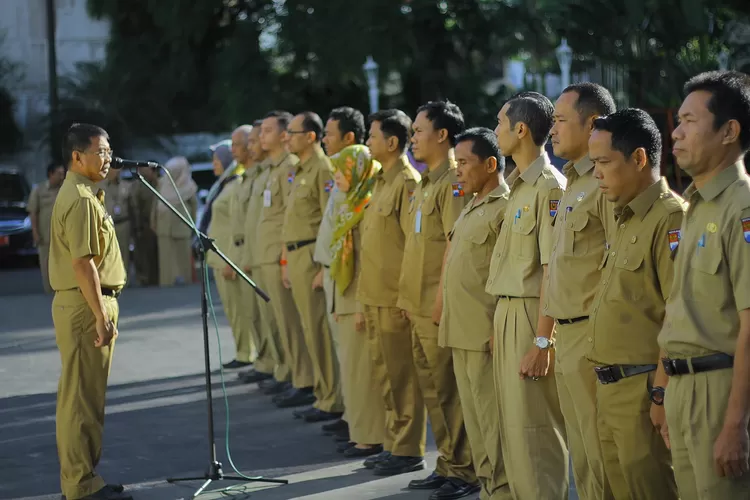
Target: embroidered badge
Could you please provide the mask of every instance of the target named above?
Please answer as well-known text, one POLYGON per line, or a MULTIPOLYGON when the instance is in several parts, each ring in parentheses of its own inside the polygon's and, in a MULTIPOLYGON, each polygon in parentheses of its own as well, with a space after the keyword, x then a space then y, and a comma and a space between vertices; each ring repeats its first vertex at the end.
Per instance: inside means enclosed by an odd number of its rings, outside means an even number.
POLYGON ((523 207, 523 211, 526 212, 528 212, 530 208, 527 204, 526 206, 523 207))
POLYGON ((716 233, 718 228, 717 229, 717 225, 714 223, 712 222, 707 224, 707 231, 711 233, 716 233))
POLYGON ((551 217, 555 217, 557 213, 559 204, 559 200, 550 200, 549 203, 549 212, 551 217))
POLYGON ((462 187, 460 183, 453 183, 452 186, 453 197, 463 197, 465 193, 464 192, 462 187))
POLYGON ((668 230, 668 241, 670 250, 673 251, 677 248, 681 237, 680 229, 668 230))
POLYGON ((750 243, 750 218, 745 218, 741 219, 744 238, 746 242, 750 243))
POLYGON ((287 181, 289 184, 293 183, 295 178, 295 174, 294 172, 290 172, 287 177, 287 181))
POLYGON ((329 193, 331 192, 333 188, 334 182, 333 180, 329 180, 325 182, 324 187, 324 192, 329 193))
POLYGON ((414 198, 414 190, 409 190, 408 193, 408 197, 409 203, 413 202, 414 198))

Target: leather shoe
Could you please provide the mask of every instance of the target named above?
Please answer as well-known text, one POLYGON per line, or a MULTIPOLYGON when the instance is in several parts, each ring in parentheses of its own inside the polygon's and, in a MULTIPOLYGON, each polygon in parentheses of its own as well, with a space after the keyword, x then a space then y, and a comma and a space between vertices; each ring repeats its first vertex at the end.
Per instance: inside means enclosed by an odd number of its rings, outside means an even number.
POLYGON ((304 419, 309 415, 313 414, 318 411, 315 407, 310 407, 302 410, 296 410, 292 412, 295 419, 304 419))
POLYGON ((345 442, 350 440, 350 435, 348 429, 345 430, 341 431, 340 431, 334 434, 334 441, 337 442, 345 442))
MULTIPOLYGON (((105 485, 104 489, 116 494, 120 494, 124 492, 125 489, 123 485, 119 484, 108 484, 106 485, 105 485)), ((67 497, 65 495, 61 495, 60 500, 67 500, 67 497)))
POLYGON ((292 394, 286 398, 280 400, 275 404, 280 408, 290 408, 310 405, 315 402, 315 398, 311 391, 309 392, 303 389, 298 389, 292 394))
POLYGON ((345 430, 348 432, 349 427, 347 422, 341 419, 339 419, 331 423, 324 424, 321 428, 324 435, 334 435, 337 431, 341 431, 345 430))
POLYGON ((261 381, 270 379, 274 376, 272 374, 260 372, 256 370, 251 370, 247 372, 241 372, 238 376, 239 380, 243 383, 247 384, 261 382, 261 381))
POLYGON ((343 452, 343 455, 348 458, 360 458, 367 457, 380 454, 383 450, 382 445, 377 445, 366 448, 358 448, 354 445, 343 452))
POLYGON ((306 423, 315 423, 333 420, 339 419, 342 415, 342 413, 334 412, 329 412, 317 409, 316 411, 308 414, 303 417, 306 423))
POLYGON ((236 359, 232 361, 222 365, 224 369, 231 369, 246 368, 252 366, 252 363, 248 362, 243 362, 236 359))
POLYGON ((378 463, 387 459, 390 458, 391 454, 389 451, 383 451, 377 455, 369 457, 363 462, 363 466, 368 469, 374 469, 377 464, 378 463))
POLYGON ((465 497, 476 493, 481 490, 481 486, 478 484, 471 484, 457 478, 450 478, 438 489, 430 495, 429 500, 451 500, 465 497))
POLYGON ((336 448, 338 453, 343 453, 350 449, 354 447, 356 443, 352 442, 347 442, 345 443, 340 443, 336 448))
POLYGON ((423 470, 425 466, 425 462, 423 457, 408 457, 391 455, 388 459, 377 463, 374 468, 374 474, 380 476, 390 476, 417 471, 418 470, 423 470))
POLYGON ((286 382, 278 382, 272 379, 266 381, 263 381, 267 383, 261 388, 262 393, 266 395, 272 395, 281 394, 287 391, 292 387, 290 383, 286 382))
POLYGON ((418 480, 412 480, 408 485, 408 489, 423 490, 432 490, 437 489, 444 485, 448 478, 441 476, 435 472, 433 472, 424 479, 418 480))
POLYGON ((290 397, 296 393, 297 389, 290 385, 288 389, 282 392, 275 395, 271 398, 271 401, 275 404, 279 402, 281 400, 290 397))

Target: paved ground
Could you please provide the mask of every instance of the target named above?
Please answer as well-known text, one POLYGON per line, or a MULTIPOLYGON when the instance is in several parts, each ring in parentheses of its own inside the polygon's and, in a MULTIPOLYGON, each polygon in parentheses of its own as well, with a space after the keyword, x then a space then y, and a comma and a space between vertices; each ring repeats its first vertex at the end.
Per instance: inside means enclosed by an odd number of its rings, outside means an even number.
MULTIPOLYGON (((190 498, 201 482, 167 485, 165 477, 202 474, 208 463, 206 408, 198 287, 169 289, 128 289, 121 299, 121 323, 108 397, 104 452, 99 471, 110 482, 123 482, 136 492, 137 500, 169 500, 190 498)), ((60 364, 50 317, 51 297, 39 294, 38 269, 14 270, 0 270, 0 460, 0 499, 50 500, 59 498, 58 467, 55 448, 55 393, 60 364)), ((360 467, 360 461, 346 461, 335 449, 330 439, 321 435, 319 425, 304 424, 292 419, 290 410, 278 410, 250 387, 235 384, 233 374, 228 374, 226 388, 230 412, 231 450, 236 466, 245 474, 287 478, 291 484, 284 486, 222 481, 211 488, 240 485, 232 496, 262 500, 304 499, 378 499, 387 498, 426 499, 429 494, 410 492, 403 488, 410 479, 424 476, 428 471, 381 480, 360 467)), ((214 376, 217 452, 227 474, 231 472, 225 447, 226 413, 219 375, 214 376)), ((233 352, 231 336, 219 306, 217 311, 224 362, 230 359, 233 352)), ((211 329, 212 368, 219 367, 217 338, 211 329)), ((430 441, 427 467, 434 466, 434 445, 430 441)), ((221 494, 209 494, 200 498, 224 498, 221 494)))

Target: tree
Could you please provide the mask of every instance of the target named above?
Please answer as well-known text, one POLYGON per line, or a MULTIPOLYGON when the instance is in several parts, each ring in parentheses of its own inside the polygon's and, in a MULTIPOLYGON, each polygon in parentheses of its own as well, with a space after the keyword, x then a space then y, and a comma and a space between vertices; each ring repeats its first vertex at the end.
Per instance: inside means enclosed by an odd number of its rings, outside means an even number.
MULTIPOLYGON (((22 144, 23 136, 14 118, 14 113, 15 101, 10 90, 20 77, 20 70, 18 64, 2 56, 2 52, 0 52, 0 155, 10 154, 19 150, 22 144)), ((0 50, 4 42, 4 34, 0 32, 0 50)))

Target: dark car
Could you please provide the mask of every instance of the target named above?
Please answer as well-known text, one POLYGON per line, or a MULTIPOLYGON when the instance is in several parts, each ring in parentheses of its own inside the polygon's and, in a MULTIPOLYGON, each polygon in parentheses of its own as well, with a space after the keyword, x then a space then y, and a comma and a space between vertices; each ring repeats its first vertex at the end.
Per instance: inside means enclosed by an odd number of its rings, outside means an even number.
POLYGON ((27 204, 31 189, 22 172, 14 167, 0 167, 0 258, 5 259, 12 256, 24 257, 38 254, 33 242, 32 228, 29 215, 26 210, 27 204))

